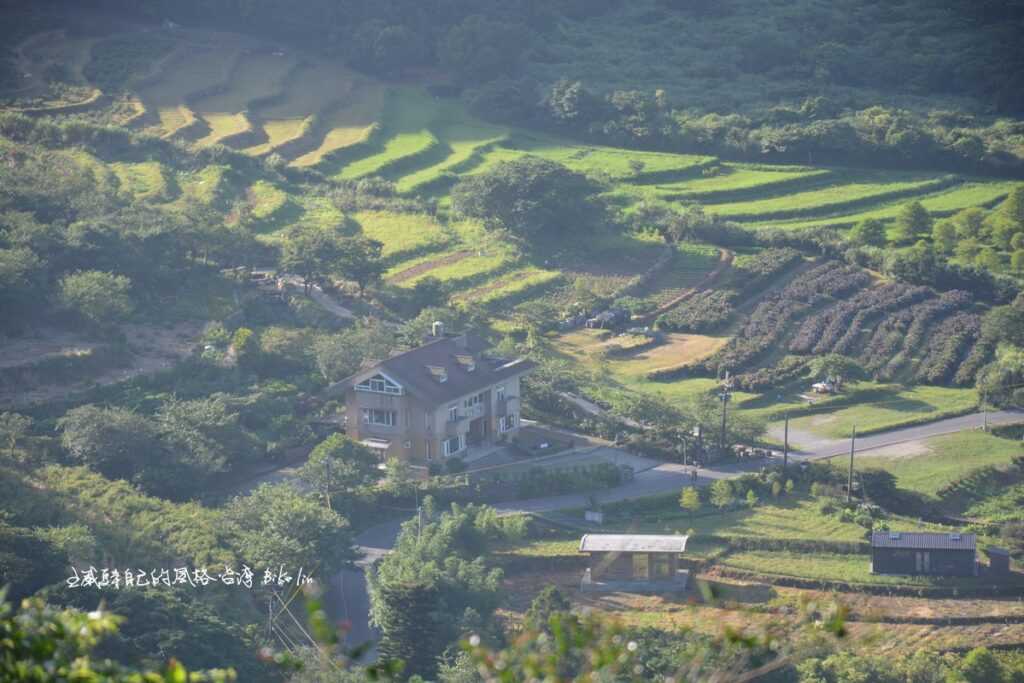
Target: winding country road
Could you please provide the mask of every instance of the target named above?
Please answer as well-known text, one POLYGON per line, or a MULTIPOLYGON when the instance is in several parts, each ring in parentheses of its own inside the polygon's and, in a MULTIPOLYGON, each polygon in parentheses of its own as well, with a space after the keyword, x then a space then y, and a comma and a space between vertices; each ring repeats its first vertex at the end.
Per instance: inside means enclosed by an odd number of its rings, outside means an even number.
MULTIPOLYGON (((377 634, 369 623, 369 600, 363 568, 387 554, 394 545, 401 525, 401 520, 385 522, 367 529, 357 536, 356 543, 365 556, 355 569, 342 571, 333 578, 328 589, 327 603, 333 618, 350 622, 348 644, 355 645, 377 639, 377 634)), ((624 460, 635 458, 639 466, 633 480, 615 488, 601 492, 595 496, 603 504, 677 491, 685 485, 707 486, 717 479, 738 477, 744 473, 759 470, 764 461, 747 462, 697 470, 697 480, 692 479, 693 467, 672 463, 656 463, 624 453, 618 456, 624 460)), ((981 412, 898 429, 857 439, 855 452, 858 453, 956 432, 981 428, 986 418, 981 412)), ((791 442, 800 444, 803 450, 790 452, 790 458, 795 462, 826 459, 850 453, 848 441, 823 438, 810 433, 790 429, 791 442)), ((554 512, 558 510, 585 507, 590 496, 585 494, 564 495, 498 504, 493 506, 505 514, 554 512)), ((989 426, 1024 422, 1024 411, 989 411, 987 418, 989 426)))

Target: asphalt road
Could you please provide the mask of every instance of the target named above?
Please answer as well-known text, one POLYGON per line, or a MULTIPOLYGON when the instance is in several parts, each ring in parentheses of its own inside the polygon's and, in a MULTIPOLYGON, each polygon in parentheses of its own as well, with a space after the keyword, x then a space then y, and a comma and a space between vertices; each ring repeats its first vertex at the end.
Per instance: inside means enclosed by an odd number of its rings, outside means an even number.
MULTIPOLYGON (((377 639, 377 633, 369 624, 369 600, 362 568, 383 556, 395 545, 401 521, 390 521, 370 528, 361 533, 356 540, 364 555, 357 568, 344 571, 334 578, 329 588, 327 602, 334 618, 347 621, 351 625, 347 642, 351 646, 377 639)), ((696 470, 697 478, 693 478, 694 468, 672 463, 657 463, 621 452, 617 457, 623 463, 634 461, 636 474, 633 480, 613 489, 600 492, 595 496, 600 503, 607 503, 639 498, 678 490, 686 485, 705 486, 720 478, 733 478, 761 468, 763 460, 696 470)), ((857 439, 855 453, 956 432, 981 428, 985 418, 981 412, 917 426, 902 428, 857 439)), ((790 452, 793 462, 824 459, 850 453, 848 441, 821 438, 808 432, 796 432, 790 429, 791 442, 800 444, 803 450, 790 452)), ((497 504, 496 508, 505 514, 554 512, 558 510, 584 507, 588 502, 588 494, 565 495, 497 504)), ((995 411, 988 413, 988 425, 1024 422, 1024 411, 995 411)))

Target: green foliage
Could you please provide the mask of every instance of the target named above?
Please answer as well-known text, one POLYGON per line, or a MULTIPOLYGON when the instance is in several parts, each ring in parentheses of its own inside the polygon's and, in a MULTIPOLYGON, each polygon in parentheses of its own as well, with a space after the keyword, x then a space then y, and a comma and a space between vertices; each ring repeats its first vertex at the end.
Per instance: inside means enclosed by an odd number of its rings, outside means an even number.
POLYGON ((350 498, 345 494, 361 486, 374 482, 378 473, 376 467, 378 459, 370 450, 342 434, 332 434, 316 446, 312 451, 306 463, 299 469, 298 477, 332 509, 345 510, 350 498))
POLYGON ((848 236, 849 241, 860 246, 884 246, 887 242, 885 223, 877 219, 869 218, 858 223, 850 232, 848 236))
POLYGON ((680 507, 691 515, 700 509, 702 504, 698 490, 693 487, 684 487, 680 493, 679 502, 680 507))
POLYGON ((4 412, 0 414, 0 437, 5 443, 7 447, 7 454, 10 459, 14 460, 16 456, 15 451, 18 442, 28 431, 32 424, 32 418, 18 413, 10 412, 4 412))
POLYGON ((458 618, 471 610, 486 624, 498 603, 502 572, 497 569, 488 569, 481 554, 492 543, 517 536, 521 531, 517 524, 498 517, 492 508, 453 505, 451 510, 420 525, 418 519, 404 523, 393 552, 385 557, 368 575, 371 603, 371 619, 382 631, 380 650, 384 657, 405 657, 407 665, 406 672, 432 676, 437 666, 437 658, 446 644, 464 634, 469 623, 458 618))
POLYGON ((219 682, 236 680, 233 670, 214 670, 207 672, 189 672, 178 662, 171 660, 162 671, 128 669, 109 660, 94 659, 90 653, 105 638, 117 633, 120 619, 102 610, 86 613, 75 610, 58 610, 37 599, 24 601, 19 612, 15 613, 5 598, 0 606, 0 641, 4 645, 0 660, 0 679, 38 683, 55 683, 72 680, 84 683, 150 683, 219 682))
POLYGON ((107 325, 125 319, 132 311, 134 306, 131 300, 131 281, 126 276, 92 270, 90 271, 78 271, 61 278, 60 285, 59 298, 62 305, 96 325, 107 325))
POLYGON ((526 156, 515 160, 500 162, 488 171, 462 179, 452 190, 452 206, 460 215, 481 219, 491 228, 502 227, 521 237, 567 237, 584 226, 590 228, 603 222, 602 210, 594 198, 599 186, 586 178, 555 162, 532 156, 526 156))
POLYGON ((312 496, 302 494, 289 484, 263 484, 247 496, 235 498, 224 511, 230 526, 232 541, 248 564, 255 569, 298 568, 313 576, 329 576, 356 557, 352 547, 352 536, 346 519, 319 504, 312 496))
POLYGON ((721 510, 732 507, 736 501, 736 496, 731 482, 726 479, 718 479, 712 484, 710 498, 712 504, 721 510))
POLYGON ((571 611, 571 602, 555 586, 549 585, 543 588, 533 600, 524 617, 524 624, 526 628, 538 631, 546 630, 552 617, 557 614, 565 614, 571 611))
POLYGON ((897 239, 904 242, 911 242, 922 236, 930 234, 932 227, 932 218, 920 202, 915 201, 904 205, 896 219, 895 224, 897 239))

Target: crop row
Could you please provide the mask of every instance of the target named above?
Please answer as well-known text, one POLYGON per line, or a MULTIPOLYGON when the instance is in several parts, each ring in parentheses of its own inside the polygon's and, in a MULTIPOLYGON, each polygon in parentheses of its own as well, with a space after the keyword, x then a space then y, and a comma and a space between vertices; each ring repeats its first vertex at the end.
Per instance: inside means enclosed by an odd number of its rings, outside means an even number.
POLYGON ((859 337, 867 323, 889 311, 901 309, 933 294, 929 288, 896 283, 864 290, 851 299, 838 303, 804 321, 789 347, 792 352, 805 354, 811 352, 818 354, 832 351, 845 354, 859 337))
POLYGON ((922 382, 936 384, 946 383, 951 379, 970 347, 980 337, 981 323, 980 315, 960 312, 944 320, 929 336, 924 356, 915 373, 915 379, 922 382))
POLYGON ((891 380, 910 354, 919 349, 926 331, 932 324, 957 310, 970 305, 972 298, 968 293, 958 290, 942 293, 939 297, 921 302, 902 310, 893 311, 877 326, 861 357, 862 366, 878 380, 891 380))

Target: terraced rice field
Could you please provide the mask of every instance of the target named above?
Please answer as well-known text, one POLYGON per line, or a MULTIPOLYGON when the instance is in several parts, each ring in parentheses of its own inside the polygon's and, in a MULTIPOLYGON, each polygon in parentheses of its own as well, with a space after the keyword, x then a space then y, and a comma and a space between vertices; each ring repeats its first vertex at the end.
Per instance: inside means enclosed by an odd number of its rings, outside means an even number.
POLYGON ((441 143, 431 129, 439 112, 438 102, 415 89, 396 89, 387 94, 383 121, 384 137, 380 150, 346 164, 335 176, 340 179, 354 179, 372 175, 382 175, 395 177, 398 165, 408 166, 409 162, 437 148, 441 143))
POLYGON ((280 101, 255 108, 252 114, 258 123, 255 127, 265 140, 242 150, 259 157, 279 150, 287 144, 300 142, 305 135, 312 133, 317 117, 336 104, 344 101, 353 87, 354 79, 352 74, 338 65, 324 62, 310 62, 302 65, 289 75, 280 101))
POLYGON ((251 131, 252 124, 247 114, 250 105, 255 101, 273 96, 283 88, 283 79, 295 64, 295 58, 284 55, 278 55, 268 52, 248 54, 239 61, 231 76, 227 90, 221 93, 198 99, 192 106, 193 111, 204 120, 210 129, 208 134, 196 141, 198 147, 221 142, 231 137, 251 131))
POLYGON ((708 205, 708 211, 734 220, 752 221, 828 212, 837 209, 842 209, 855 204, 876 202, 935 191, 956 181, 945 177, 924 176, 901 179, 897 177, 862 182, 854 176, 851 181, 812 190, 741 202, 708 205))
POLYGON ((801 229, 824 225, 831 227, 849 227, 864 219, 872 218, 886 221, 894 219, 906 201, 917 200, 934 216, 938 217, 950 215, 962 209, 981 206, 986 207, 996 204, 1002 200, 1017 183, 1010 181, 972 181, 947 190, 910 198, 900 201, 887 203, 880 207, 858 212, 812 219, 771 222, 766 225, 783 229, 801 229))
POLYGON ((561 272, 533 267, 528 267, 505 273, 483 285, 472 289, 453 298, 457 302, 471 302, 483 305, 495 305, 514 299, 527 298, 522 295, 532 295, 558 283, 564 278, 561 272))
POLYGON ((181 57, 165 67, 162 78, 142 89, 139 94, 146 109, 155 119, 150 129, 167 138, 183 131, 186 127, 194 125, 197 120, 188 103, 189 97, 197 95, 223 84, 228 83, 236 61, 240 55, 240 49, 234 46, 210 47, 195 45, 184 51, 181 57))
POLYGON ((500 127, 467 122, 456 122, 438 127, 436 134, 440 143, 446 147, 449 153, 442 161, 402 177, 397 184, 399 191, 404 193, 415 192, 426 188, 442 179, 445 174, 453 174, 478 161, 481 156, 481 151, 504 140, 509 131, 500 127))
POLYGON ((386 90, 382 85, 373 83, 357 83, 353 89, 352 97, 336 108, 325 118, 324 128, 326 132, 316 148, 295 158, 291 164, 298 167, 310 167, 319 164, 338 151, 369 140, 382 116, 386 90))
POLYGON ((654 194, 665 199, 693 199, 707 203, 726 196, 731 196, 753 190, 759 193, 765 193, 793 187, 798 183, 804 185, 811 181, 821 181, 832 175, 830 170, 795 167, 791 169, 786 167, 731 164, 717 167, 722 170, 713 175, 671 183, 653 185, 654 194))
POLYGON ((436 252, 448 244, 453 238, 437 221, 427 215, 393 213, 382 211, 362 211, 352 215, 365 236, 379 241, 384 244, 382 255, 392 263, 408 257, 429 252, 436 252))

